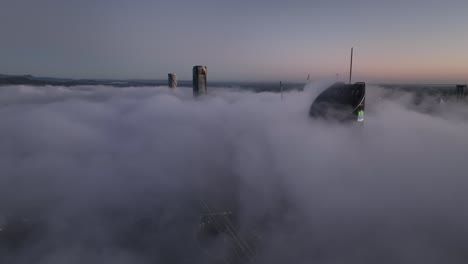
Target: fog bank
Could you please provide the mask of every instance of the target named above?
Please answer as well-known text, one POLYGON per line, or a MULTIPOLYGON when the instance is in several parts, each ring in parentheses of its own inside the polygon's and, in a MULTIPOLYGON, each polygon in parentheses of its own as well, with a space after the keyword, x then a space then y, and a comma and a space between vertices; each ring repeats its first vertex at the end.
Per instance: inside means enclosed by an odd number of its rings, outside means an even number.
POLYGON ((255 230, 263 237, 254 263, 466 263, 468 259, 468 198, 467 155, 468 107, 464 102, 439 104, 434 98, 425 98, 419 106, 412 105, 412 95, 404 92, 393 93, 376 86, 367 86, 365 126, 347 125, 310 120, 307 115, 312 98, 320 88, 310 84, 303 92, 284 93, 284 101, 277 93, 256 93, 219 87, 209 90, 209 96, 193 98, 191 89, 181 87, 172 92, 165 87, 127 88, 93 87, 0 87, 0 225, 12 217, 39 218, 48 225, 36 239, 29 240, 20 248, 0 247, 0 262, 9 263, 207 263, 207 259, 192 237, 199 220, 199 202, 202 197, 220 197, 230 193, 229 178, 239 183, 240 226, 242 230, 255 230))

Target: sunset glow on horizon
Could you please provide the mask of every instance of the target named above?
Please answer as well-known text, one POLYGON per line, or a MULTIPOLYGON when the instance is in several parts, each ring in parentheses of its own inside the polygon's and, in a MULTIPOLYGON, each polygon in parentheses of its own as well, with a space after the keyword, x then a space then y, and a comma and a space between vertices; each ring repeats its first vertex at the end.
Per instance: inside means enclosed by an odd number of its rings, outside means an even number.
POLYGON ((356 77, 370 82, 398 82, 449 83, 468 82, 468 35, 465 30, 468 23, 468 1, 404 0, 311 1, 303 0, 281 1, 219 1, 211 0, 137 1, 67 1, 49 0, 43 1, 5 0, 0 11, 0 29, 4 36, 0 45, 0 74, 31 74, 39 76, 82 78, 118 78, 164 79, 168 72, 177 72, 180 79, 191 79, 191 66, 199 64, 208 65, 210 80, 269 81, 284 80, 303 81, 309 72, 314 79, 326 78, 337 75, 346 76, 349 65, 349 48, 354 47, 356 52, 355 63, 356 77))

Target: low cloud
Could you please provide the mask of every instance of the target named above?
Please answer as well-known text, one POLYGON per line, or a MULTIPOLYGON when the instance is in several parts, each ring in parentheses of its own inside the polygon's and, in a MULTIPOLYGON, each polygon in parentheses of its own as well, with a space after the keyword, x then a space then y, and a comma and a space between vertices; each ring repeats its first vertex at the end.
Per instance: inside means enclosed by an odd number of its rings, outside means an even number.
POLYGON ((466 263, 468 256, 467 166, 468 128, 466 103, 449 101, 441 104, 437 98, 426 96, 418 106, 413 105, 413 95, 372 86, 367 87, 366 121, 363 126, 328 123, 308 119, 308 108, 319 87, 310 84, 303 92, 287 92, 283 99, 276 93, 259 93, 223 88, 210 89, 209 96, 193 98, 191 89, 181 88, 171 91, 164 87, 130 88, 88 87, 40 87, 18 86, 0 88, 0 225, 13 217, 41 219, 46 225, 37 236, 16 247, 0 246, 0 260, 11 263, 205 263, 210 261, 197 244, 193 235, 199 220, 200 200, 206 200, 218 205, 236 195, 240 229, 246 232, 254 231, 261 236, 255 263, 466 263))

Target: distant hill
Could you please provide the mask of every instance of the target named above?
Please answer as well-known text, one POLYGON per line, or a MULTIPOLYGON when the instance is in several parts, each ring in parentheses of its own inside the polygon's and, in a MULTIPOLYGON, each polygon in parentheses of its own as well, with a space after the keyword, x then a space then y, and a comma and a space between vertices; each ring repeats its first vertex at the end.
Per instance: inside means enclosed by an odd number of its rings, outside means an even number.
MULTIPOLYGON (((0 74, 0 86, 11 85, 23 85, 44 86, 48 85, 53 86, 65 86, 90 85, 100 85, 118 87, 131 87, 154 86, 163 86, 167 85, 167 80, 104 80, 82 79, 70 79, 41 77, 37 77, 30 75, 8 75, 0 74)), ((263 92, 267 91, 274 92, 280 92, 279 83, 265 82, 258 82, 254 83, 250 82, 209 82, 207 87, 223 87, 235 89, 237 88, 251 90, 257 92, 263 92)), ((290 90, 303 90, 304 86, 304 83, 283 83, 283 88, 285 91, 290 90)), ((181 87, 192 87, 192 81, 179 80, 177 84, 181 87)))
POLYGON ((10 85, 21 84, 40 85, 45 85, 48 83, 45 81, 39 80, 29 75, 19 76, 13 76, 1 75, 0 78, 0 85, 10 85))
POLYGON ((0 85, 30 85, 43 86, 47 85, 56 86, 65 86, 88 85, 106 85, 120 87, 140 86, 157 85, 162 85, 166 83, 163 81, 145 81, 123 80, 101 80, 79 79, 49 78, 51 77, 37 77, 30 75, 8 75, 0 74, 0 85))

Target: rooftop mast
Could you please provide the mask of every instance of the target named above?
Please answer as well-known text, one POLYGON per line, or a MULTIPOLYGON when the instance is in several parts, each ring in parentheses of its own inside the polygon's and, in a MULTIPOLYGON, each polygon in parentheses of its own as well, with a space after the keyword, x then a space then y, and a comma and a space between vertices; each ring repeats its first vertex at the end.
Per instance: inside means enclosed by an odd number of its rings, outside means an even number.
POLYGON ((349 80, 349 84, 351 84, 352 80, 352 76, 353 60, 353 48, 351 48, 351 54, 350 69, 349 80))

